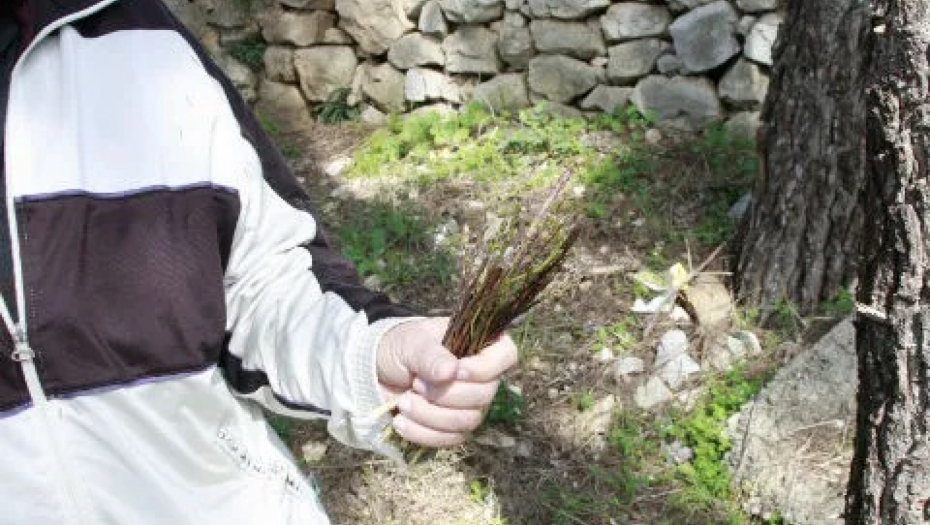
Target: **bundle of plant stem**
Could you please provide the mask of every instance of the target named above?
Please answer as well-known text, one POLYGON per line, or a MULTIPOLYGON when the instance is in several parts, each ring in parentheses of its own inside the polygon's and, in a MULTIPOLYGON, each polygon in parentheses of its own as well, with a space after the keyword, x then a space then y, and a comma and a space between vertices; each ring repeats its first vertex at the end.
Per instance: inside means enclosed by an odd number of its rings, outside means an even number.
MULTIPOLYGON (((566 171, 550 190, 545 201, 527 226, 520 216, 506 221, 494 232, 486 236, 465 259, 461 290, 442 343, 458 358, 476 354, 500 337, 512 323, 539 302, 539 296, 558 273, 572 246, 579 236, 580 226, 575 215, 562 212, 561 194, 572 175, 566 171)), ((409 463, 416 463, 426 450, 422 447, 409 444, 393 434, 389 426, 383 438, 393 439, 409 463)), ((396 411, 396 400, 377 410, 396 411)))
POLYGON ((580 232, 579 223, 574 215, 561 212, 561 195, 572 174, 566 171, 550 190, 545 201, 526 226, 520 216, 504 222, 497 231, 487 235, 471 256, 465 258, 466 262, 461 290, 442 343, 458 358, 477 354, 496 339, 517 319, 538 303, 540 295, 557 274, 580 232))

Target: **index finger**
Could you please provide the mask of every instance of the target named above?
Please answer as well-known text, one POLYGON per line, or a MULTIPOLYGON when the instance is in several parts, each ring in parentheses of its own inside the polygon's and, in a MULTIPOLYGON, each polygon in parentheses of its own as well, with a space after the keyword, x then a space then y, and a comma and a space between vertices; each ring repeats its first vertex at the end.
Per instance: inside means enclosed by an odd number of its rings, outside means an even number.
POLYGON ((463 358, 459 360, 458 379, 473 382, 487 382, 496 380, 504 373, 515 366, 518 360, 518 350, 512 339, 506 334, 498 339, 495 343, 489 346, 476 355, 463 358))

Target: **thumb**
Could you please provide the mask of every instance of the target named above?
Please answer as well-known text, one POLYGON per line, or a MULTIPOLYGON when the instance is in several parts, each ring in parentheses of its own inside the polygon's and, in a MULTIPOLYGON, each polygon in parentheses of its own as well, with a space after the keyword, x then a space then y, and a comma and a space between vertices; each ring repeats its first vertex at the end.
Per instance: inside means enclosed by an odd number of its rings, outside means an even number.
POLYGON ((431 341, 420 341, 420 344, 412 344, 405 346, 402 350, 401 360, 406 369, 415 377, 427 382, 436 383, 450 382, 455 379, 458 372, 458 360, 445 348, 437 342, 431 341))
POLYGON ((415 377, 430 382, 447 382, 453 380, 458 372, 458 361, 441 343, 448 321, 444 318, 422 318, 401 324, 393 328, 386 333, 378 354, 378 376, 381 383, 403 390, 410 388, 415 377))

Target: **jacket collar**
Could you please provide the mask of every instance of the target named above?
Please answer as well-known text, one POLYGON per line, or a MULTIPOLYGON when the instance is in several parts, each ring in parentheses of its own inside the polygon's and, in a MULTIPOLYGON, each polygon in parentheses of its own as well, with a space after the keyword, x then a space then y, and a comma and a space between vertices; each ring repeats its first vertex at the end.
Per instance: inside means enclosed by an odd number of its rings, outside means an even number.
POLYGON ((47 28, 59 25, 62 20, 72 18, 79 14, 85 12, 89 14, 96 11, 95 7, 101 7, 114 2, 116 0, 20 0, 21 5, 17 11, 23 29, 24 45, 28 46, 36 35, 41 35, 47 28))

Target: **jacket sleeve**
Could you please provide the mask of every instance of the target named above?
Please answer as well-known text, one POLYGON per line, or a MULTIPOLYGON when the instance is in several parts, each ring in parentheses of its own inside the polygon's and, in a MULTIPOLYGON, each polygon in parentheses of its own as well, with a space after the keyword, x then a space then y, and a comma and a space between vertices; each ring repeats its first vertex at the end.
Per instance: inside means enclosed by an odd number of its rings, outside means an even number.
POLYGON ((221 363, 230 387, 240 395, 256 401, 275 412, 294 417, 329 417, 328 429, 335 438, 351 446, 375 450, 390 455, 391 450, 379 441, 389 417, 371 415, 383 402, 376 379, 375 352, 384 331, 412 317, 412 312, 391 303, 386 296, 362 287, 354 267, 329 247, 304 192, 275 148, 248 110, 241 108, 216 122, 212 152, 214 170, 234 175, 241 208, 227 266, 225 284, 228 319, 228 349, 221 363))

